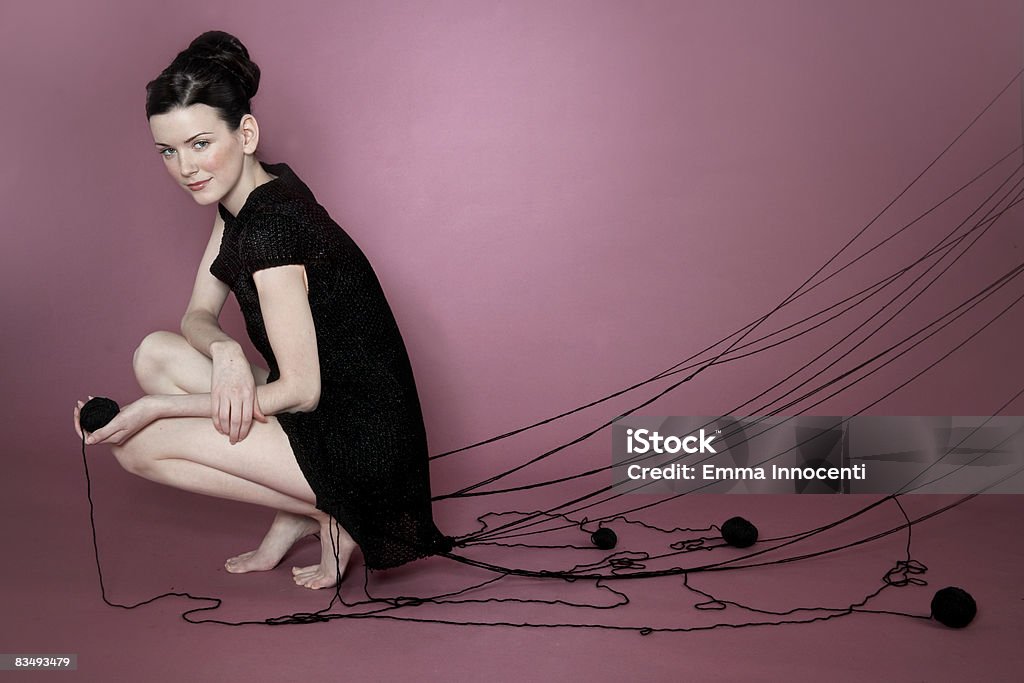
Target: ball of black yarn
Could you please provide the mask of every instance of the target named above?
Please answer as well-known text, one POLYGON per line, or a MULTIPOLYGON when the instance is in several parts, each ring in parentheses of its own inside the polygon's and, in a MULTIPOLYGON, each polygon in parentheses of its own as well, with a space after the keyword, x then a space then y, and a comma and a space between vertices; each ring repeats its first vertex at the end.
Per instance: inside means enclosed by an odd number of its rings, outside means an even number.
POLYGON ((119 405, 111 399, 104 397, 93 397, 81 407, 79 415, 79 422, 82 429, 87 432, 93 432, 107 425, 119 412, 119 405))
POLYGON ((938 590, 935 594, 931 602, 932 617, 944 625, 953 628, 962 628, 968 625, 973 619, 977 612, 976 602, 969 593, 958 587, 951 586, 938 590))
POLYGON ((591 534, 591 542, 597 547, 604 550, 615 548, 617 541, 617 537, 615 533, 612 529, 605 527, 601 527, 591 534))
POLYGON ((758 535, 758 531, 756 527, 746 519, 737 516, 729 519, 721 526, 722 537, 729 545, 740 548, 745 548, 751 546, 757 541, 758 535))

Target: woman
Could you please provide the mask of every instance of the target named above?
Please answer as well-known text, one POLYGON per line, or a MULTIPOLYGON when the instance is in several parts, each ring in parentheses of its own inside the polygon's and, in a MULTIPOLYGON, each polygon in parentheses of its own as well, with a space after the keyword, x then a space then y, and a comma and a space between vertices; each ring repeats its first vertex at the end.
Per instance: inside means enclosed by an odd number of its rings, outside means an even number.
POLYGON ((249 106, 261 74, 244 46, 230 34, 212 30, 196 38, 147 88, 147 115, 157 150, 171 178, 200 205, 217 205, 217 214, 179 335, 161 330, 146 336, 134 354, 134 371, 145 396, 123 408, 111 423, 88 435, 87 444, 109 443, 122 466, 132 473, 183 489, 273 507, 278 513, 259 548, 226 560, 226 570, 237 573, 273 569, 296 540, 319 531, 322 548, 319 565, 292 568, 295 583, 315 590, 337 584, 357 544, 369 569, 383 569, 450 550, 452 539, 441 534, 432 521, 426 436, 411 367, 401 335, 373 270, 360 249, 332 219, 287 164, 267 164, 256 158, 260 130, 249 106), (252 342, 270 369, 248 363, 239 344, 218 327, 218 319, 229 290, 236 295, 252 342))

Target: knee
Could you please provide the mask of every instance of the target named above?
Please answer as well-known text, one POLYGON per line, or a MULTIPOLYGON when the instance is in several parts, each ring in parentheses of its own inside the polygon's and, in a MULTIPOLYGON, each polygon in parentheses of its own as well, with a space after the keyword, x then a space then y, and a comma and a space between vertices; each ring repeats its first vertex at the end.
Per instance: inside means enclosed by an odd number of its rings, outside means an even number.
POLYGON ((145 472, 148 461, 144 456, 135 449, 131 448, 130 442, 122 445, 113 445, 110 450, 123 469, 132 474, 141 475, 145 472))
POLYGON ((161 373, 167 366, 167 361, 171 354, 174 346, 183 342, 187 343, 182 336, 171 332, 161 330, 150 333, 140 342, 133 355, 133 370, 140 383, 152 378, 154 374, 161 373))

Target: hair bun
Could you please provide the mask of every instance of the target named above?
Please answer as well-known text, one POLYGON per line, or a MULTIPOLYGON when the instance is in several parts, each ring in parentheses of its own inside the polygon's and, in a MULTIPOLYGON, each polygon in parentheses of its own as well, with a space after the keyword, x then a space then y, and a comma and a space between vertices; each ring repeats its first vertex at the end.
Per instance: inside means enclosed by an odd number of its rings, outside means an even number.
POLYGON ((260 69, 249 57, 248 51, 239 39, 232 35, 223 31, 211 30, 200 35, 193 40, 185 52, 191 58, 196 58, 213 62, 229 73, 239 85, 246 98, 250 99, 256 95, 260 79, 260 69))

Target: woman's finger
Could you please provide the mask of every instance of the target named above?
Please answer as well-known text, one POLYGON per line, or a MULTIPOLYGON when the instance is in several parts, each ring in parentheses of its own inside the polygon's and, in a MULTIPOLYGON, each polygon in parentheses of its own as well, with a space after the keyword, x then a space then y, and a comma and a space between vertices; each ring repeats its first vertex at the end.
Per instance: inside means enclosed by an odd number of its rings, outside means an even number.
POLYGON ((83 435, 80 424, 80 408, 83 402, 79 401, 74 411, 74 428, 80 439, 83 438, 83 435))
POLYGON ((244 440, 248 435, 252 421, 252 400, 243 400, 242 407, 242 416, 241 427, 239 435, 239 440, 244 440))
POLYGON ((223 400, 218 394, 212 405, 212 416, 215 428, 220 433, 224 434, 224 428, 222 420, 223 407, 222 409, 223 400))
POLYGON ((231 406, 229 400, 222 400, 220 406, 219 418, 220 424, 220 431, 224 434, 228 434, 228 430, 230 429, 230 420, 231 406))
POLYGON ((108 425, 93 432, 90 432, 86 440, 86 443, 91 444, 98 443, 106 439, 111 432, 109 423, 108 425))
POLYGON ((236 401, 231 403, 231 414, 229 424, 229 443, 233 444, 237 442, 241 423, 241 410, 240 403, 236 401))
MULTIPOLYGON (((105 435, 100 439, 96 440, 97 443, 102 441, 107 443, 116 445, 120 443, 120 435, 123 430, 119 429, 105 435)), ((92 437, 95 439, 95 436, 92 437)))
POLYGON ((220 432, 219 415, 219 398, 218 394, 214 392, 215 393, 211 393, 211 418, 216 431, 220 432))
POLYGON ((109 425, 103 428, 90 433, 86 439, 86 444, 94 444, 99 443, 105 440, 110 432, 109 425))
POLYGON ((228 436, 231 443, 237 443, 241 440, 239 436, 242 432, 243 401, 237 398, 231 404, 231 432, 228 436))

